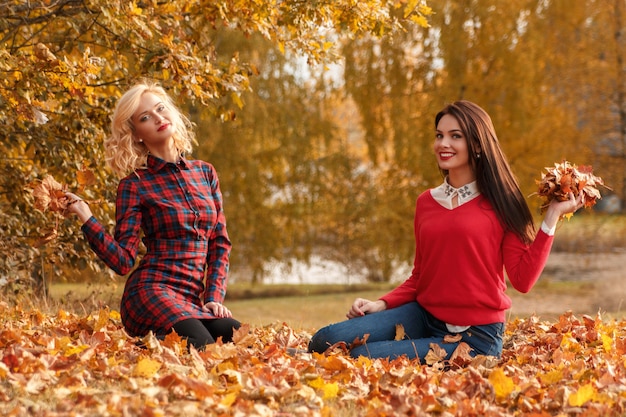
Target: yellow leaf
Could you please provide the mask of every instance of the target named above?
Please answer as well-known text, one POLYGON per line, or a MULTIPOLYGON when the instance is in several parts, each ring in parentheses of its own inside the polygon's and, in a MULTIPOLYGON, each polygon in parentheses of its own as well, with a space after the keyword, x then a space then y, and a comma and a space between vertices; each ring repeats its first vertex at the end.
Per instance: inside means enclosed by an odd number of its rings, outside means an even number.
POLYGON ((140 377, 149 378, 154 376, 158 372, 162 365, 161 363, 155 360, 148 358, 142 358, 136 365, 133 371, 133 376, 140 377))
POLYGON ((231 94, 231 98, 233 101, 240 109, 243 108, 243 102, 239 94, 235 92, 234 92, 232 93, 231 94))
POLYGON ((59 351, 63 349, 64 349, 71 344, 71 340, 69 337, 65 336, 64 337, 58 338, 54 340, 55 348, 55 352, 59 351))
POLYGON ((596 390, 592 384, 588 384, 581 387, 574 393, 570 394, 568 401, 569 405, 575 407, 579 407, 583 405, 587 402, 592 400, 596 395, 596 390))
POLYGON ((422 27, 426 28, 430 27, 430 26, 427 19, 423 16, 416 15, 412 15, 410 18, 411 21, 417 24, 422 27))
POLYGON ((64 352, 64 355, 68 357, 74 355, 74 354, 78 354, 82 352, 90 346, 86 345, 81 345, 79 346, 67 346, 64 352))
POLYGON ((0 378, 7 378, 7 377, 10 373, 10 369, 8 368, 4 362, 0 362, 0 378))
POLYGON ((555 369, 547 373, 540 375, 539 378, 544 385, 550 385, 555 384, 563 380, 563 374, 562 370, 558 369, 555 369))
POLYGON ((365 356, 361 356, 357 359, 357 363, 359 367, 365 369, 365 370, 369 370, 372 366, 373 365, 373 361, 369 358, 365 356))
POLYGON ((130 11, 130 15, 140 16, 142 13, 142 9, 138 7, 137 6, 134 1, 129 5, 130 11))
POLYGON ((418 6, 420 0, 408 0, 404 10, 404 18, 406 18, 415 11, 415 10, 418 6))
POLYGON ((575 352, 580 352, 581 348, 580 343, 572 336, 571 332, 566 332, 568 333, 563 334, 563 338, 562 338, 560 346, 564 351, 575 352))
POLYGON ((337 382, 327 383, 320 377, 317 378, 312 380, 308 382, 308 385, 322 392, 323 399, 329 399, 334 398, 337 396, 339 388, 337 382))
POLYGON ((429 15, 433 14, 433 12, 432 8, 425 4, 420 4, 418 7, 418 9, 419 13, 425 16, 429 16, 429 15))
POLYGON ((402 324, 396 324, 396 330, 395 339, 396 341, 403 340, 405 337, 405 332, 404 328, 402 324))
POLYGON ((601 337, 602 342, 603 346, 605 352, 610 353, 612 349, 613 345, 613 338, 605 334, 602 334, 601 337))
POLYGON ((238 392, 231 392, 224 396, 220 402, 220 404, 226 407, 231 407, 237 399, 239 394, 238 392))
POLYGON ((94 331, 99 331, 103 328, 108 324, 109 314, 108 309, 100 309, 96 323, 94 325, 94 331))
POLYGON ((488 378, 495 390, 496 398, 501 400, 506 398, 512 393, 515 388, 515 385, 512 379, 505 374, 502 368, 495 368, 490 374, 488 378))

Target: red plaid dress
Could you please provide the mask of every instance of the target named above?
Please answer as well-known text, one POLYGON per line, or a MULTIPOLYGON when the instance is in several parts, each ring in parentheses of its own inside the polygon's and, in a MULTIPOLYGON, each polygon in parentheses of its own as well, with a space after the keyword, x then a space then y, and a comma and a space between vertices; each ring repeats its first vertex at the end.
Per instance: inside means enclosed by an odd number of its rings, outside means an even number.
POLYGON ((140 169, 121 180, 117 190, 115 234, 111 236, 95 218, 91 217, 82 227, 85 236, 95 253, 118 274, 125 275, 134 267, 141 238, 146 248, 146 253, 127 279, 120 307, 122 321, 130 336, 143 336, 151 330, 158 335, 166 334, 175 323, 187 318, 210 319, 215 318, 211 313, 202 310, 203 303, 211 301, 224 302, 231 244, 227 233, 218 178, 213 165, 202 161, 190 161, 182 158, 178 164, 170 163, 150 155, 146 169, 140 169))

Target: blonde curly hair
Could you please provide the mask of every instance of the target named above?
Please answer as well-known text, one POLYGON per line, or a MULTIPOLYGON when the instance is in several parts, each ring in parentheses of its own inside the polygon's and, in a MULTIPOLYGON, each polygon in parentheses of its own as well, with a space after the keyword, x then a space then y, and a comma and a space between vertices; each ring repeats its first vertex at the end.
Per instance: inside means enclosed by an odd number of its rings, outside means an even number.
POLYGON ((196 141, 192 123, 179 109, 165 90, 155 82, 149 81, 142 81, 132 87, 120 97, 111 118, 111 135, 104 142, 106 163, 120 179, 138 169, 142 169, 146 167, 147 156, 149 152, 145 145, 134 140, 134 128, 131 118, 138 108, 142 95, 149 92, 159 97, 170 112, 174 131, 173 135, 174 145, 181 154, 190 153, 192 149, 192 144, 196 141))

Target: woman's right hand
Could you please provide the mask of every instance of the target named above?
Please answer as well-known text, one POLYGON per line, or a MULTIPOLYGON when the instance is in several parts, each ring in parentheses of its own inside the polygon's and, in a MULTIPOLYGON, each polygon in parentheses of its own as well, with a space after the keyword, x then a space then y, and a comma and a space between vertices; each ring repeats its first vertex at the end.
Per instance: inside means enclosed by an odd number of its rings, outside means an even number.
POLYGON ((387 307, 386 302, 382 300, 371 301, 366 299, 361 298, 357 298, 352 305, 349 311, 346 315, 347 318, 350 319, 363 316, 369 313, 373 313, 385 310, 387 307))
POLYGON ((64 195, 66 195, 68 201, 67 208, 67 212, 76 214, 83 224, 93 215, 89 206, 85 201, 73 193, 68 192, 64 195))

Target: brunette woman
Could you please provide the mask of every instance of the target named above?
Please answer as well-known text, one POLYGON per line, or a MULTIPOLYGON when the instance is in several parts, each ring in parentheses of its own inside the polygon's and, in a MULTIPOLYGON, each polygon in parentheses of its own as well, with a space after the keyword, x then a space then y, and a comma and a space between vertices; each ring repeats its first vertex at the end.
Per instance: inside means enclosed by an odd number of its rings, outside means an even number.
POLYGON ((512 304, 506 293, 505 273, 512 286, 520 292, 527 293, 539 278, 549 255, 557 222, 562 215, 576 211, 583 206, 582 194, 576 199, 571 193, 568 201, 550 203, 539 231, 535 230, 531 213, 518 184, 502 151, 490 116, 477 105, 468 101, 458 101, 447 106, 435 116, 434 154, 444 179, 442 184, 421 194, 417 199, 414 223, 416 250, 412 273, 406 281, 378 300, 356 299, 347 314, 349 320, 321 328, 309 343, 309 351, 322 352, 337 342, 346 342, 353 357, 361 355, 377 358, 392 358, 403 355, 424 361, 432 343, 444 348, 449 357, 461 341, 472 347, 472 354, 501 356, 506 311, 512 304), (396 325, 403 325, 406 337, 402 340, 395 341, 396 325), (444 337, 449 335, 461 337, 456 343, 444 343, 444 337), (362 340, 368 334, 365 344, 349 345, 357 339, 362 340))

